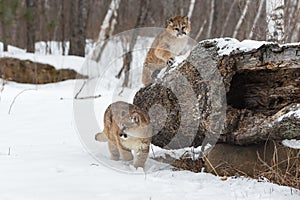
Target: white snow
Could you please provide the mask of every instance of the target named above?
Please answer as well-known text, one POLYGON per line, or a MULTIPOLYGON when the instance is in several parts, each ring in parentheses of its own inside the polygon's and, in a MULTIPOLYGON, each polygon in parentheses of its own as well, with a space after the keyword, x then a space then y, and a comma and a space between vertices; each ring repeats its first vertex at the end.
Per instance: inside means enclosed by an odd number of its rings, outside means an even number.
POLYGON ((300 104, 296 104, 298 105, 295 105, 295 110, 292 110, 287 113, 283 115, 282 115, 275 120, 278 122, 279 122, 283 120, 283 119, 287 117, 294 116, 300 119, 300 104))
MULTIPOLYGON (((76 199, 96 200, 100 199, 111 200, 120 199, 137 200, 186 199, 190 200, 209 199, 221 199, 225 200, 240 199, 252 199, 295 200, 300 198, 300 191, 292 188, 241 177, 237 178, 230 178, 225 181, 220 180, 220 177, 205 173, 194 173, 187 171, 174 171, 168 166, 150 159, 146 163, 146 173, 142 173, 141 169, 135 170, 132 166, 132 162, 113 161, 109 159, 107 144, 94 141, 94 134, 103 128, 103 112, 112 101, 120 100, 132 101, 133 94, 139 87, 140 79, 134 79, 135 83, 133 89, 125 89, 122 94, 118 95, 122 81, 113 77, 120 68, 109 67, 105 71, 97 82, 96 93, 100 93, 102 97, 92 100, 73 100, 75 84, 82 84, 82 81, 68 81, 52 84, 41 85, 19 84, 8 81, 0 95, 0 200, 30 200, 34 199, 49 200, 55 199, 60 200, 76 199), (78 130, 75 108, 78 103, 86 104, 92 103, 98 125, 97 129, 83 133, 78 130), (16 100, 9 115, 8 111, 15 96, 25 89, 33 89, 24 92, 16 100)), ((85 59, 59 55, 47 56, 40 54, 28 54, 19 49, 16 54, 16 49, 10 55, 20 58, 42 60, 47 63, 52 62, 64 63, 68 61, 68 67, 77 69, 85 59)), ((136 74, 140 73, 139 64, 144 57, 145 51, 134 54, 136 66, 136 74)), ((167 152, 153 146, 155 155, 162 155, 167 152)), ((185 149, 175 153, 176 157, 191 149, 185 149)), ((88 124, 90 118, 84 118, 84 111, 82 121, 88 124)), ((66 66, 57 63, 55 67, 66 66)), ((115 63, 121 62, 117 59, 115 63)))
POLYGON ((300 149, 300 140, 294 140, 296 139, 286 140, 288 139, 282 141, 283 146, 284 145, 291 148, 296 149, 300 149))
MULTIPOLYGON (((36 86, 9 82, 5 87, 0 104, 0 182, 0 199, 14 200, 37 199, 56 199, 60 200, 74 199, 104 199, 108 200, 123 199, 175 199, 221 199, 225 200, 238 199, 276 199, 285 200, 299 199, 300 191, 290 188, 246 178, 231 178, 222 182, 219 177, 205 173, 194 173, 186 171, 174 171, 167 169, 145 174, 138 174, 124 173, 112 169, 102 164, 93 158, 82 145, 74 128, 72 100, 74 81, 67 81, 59 83, 38 86, 36 90, 25 92, 17 99, 13 107, 11 115, 8 115, 9 106, 16 94, 26 88, 35 88, 36 86), (59 100, 62 96, 65 100, 59 100)), ((120 168, 127 163, 112 161, 120 168)), ((107 157, 107 162, 111 161, 107 157)))
POLYGON ((244 51, 246 52, 260 47, 264 44, 268 44, 269 42, 262 41, 248 40, 239 41, 239 40, 232 38, 218 38, 216 39, 211 39, 211 41, 217 41, 217 47, 219 48, 218 53, 220 56, 225 55, 229 55, 231 52, 236 51, 244 51))
MULTIPOLYGON (((273 44, 273 42, 260 41, 252 40, 246 40, 240 41, 236 39, 232 38, 217 38, 215 39, 210 39, 207 41, 216 41, 217 43, 217 47, 219 48, 218 53, 220 56, 227 55, 235 51, 242 51, 247 52, 260 47, 265 44, 273 44)), ((278 45, 281 47, 288 46, 300 45, 300 43, 288 43, 286 44, 282 44, 278 45)))

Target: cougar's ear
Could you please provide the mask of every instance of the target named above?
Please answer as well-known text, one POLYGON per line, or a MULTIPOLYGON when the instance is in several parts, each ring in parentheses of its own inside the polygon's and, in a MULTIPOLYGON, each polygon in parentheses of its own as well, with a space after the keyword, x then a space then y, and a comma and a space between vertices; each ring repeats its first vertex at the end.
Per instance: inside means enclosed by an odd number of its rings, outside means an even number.
POLYGON ((189 17, 187 16, 185 16, 183 17, 184 21, 188 22, 189 21, 189 17))
POLYGON ((134 112, 131 117, 132 121, 133 122, 137 124, 139 124, 140 120, 140 117, 138 113, 136 112, 134 112))
POLYGON ((171 25, 172 27, 174 20, 173 18, 169 18, 168 20, 167 18, 167 25, 171 25))

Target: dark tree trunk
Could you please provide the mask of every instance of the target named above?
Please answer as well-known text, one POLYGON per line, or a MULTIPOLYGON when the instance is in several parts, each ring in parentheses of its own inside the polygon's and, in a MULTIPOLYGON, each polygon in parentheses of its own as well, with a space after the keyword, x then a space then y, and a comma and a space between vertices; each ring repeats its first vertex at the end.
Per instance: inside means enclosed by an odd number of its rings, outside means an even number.
POLYGON ((71 20, 71 31, 70 46, 70 50, 69 55, 85 56, 85 50, 86 30, 88 11, 88 1, 84 0, 75 0, 71 2, 71 11, 72 15, 71 20))
POLYGON ((285 139, 300 138, 300 119, 293 112, 300 109, 300 45, 280 47, 274 44, 264 45, 257 49, 247 52, 235 52, 227 56, 219 56, 217 52, 218 48, 215 41, 204 41, 194 48, 187 60, 172 70, 165 72, 161 80, 140 90, 134 98, 134 104, 149 112, 154 128, 153 144, 167 148, 178 148, 201 145, 204 140, 216 140, 220 143, 227 143, 239 145, 246 145, 260 143, 270 139, 279 140, 285 139), (290 111, 290 115, 280 118, 290 111), (221 121, 225 122, 223 126, 221 121))
POLYGON ((136 43, 139 32, 139 28, 143 26, 146 18, 147 18, 148 9, 149 3, 150 0, 147 0, 143 2, 142 1, 140 6, 138 18, 135 26, 135 30, 134 30, 129 42, 129 47, 128 52, 124 55, 123 60, 123 66, 120 71, 116 77, 119 78, 120 78, 122 72, 124 72, 125 75, 124 80, 122 85, 123 87, 127 87, 129 86, 129 82, 130 68, 132 60, 132 51, 136 43))
POLYGON ((66 52, 66 48, 65 39, 66 41, 65 37, 66 39, 65 30, 65 8, 64 4, 65 6, 65 1, 62 1, 61 4, 62 8, 61 8, 62 10, 60 18, 61 22, 60 21, 61 25, 61 35, 62 39, 61 37, 62 47, 62 55, 65 55, 66 54, 65 50, 66 52))
MULTIPOLYGON (((7 38, 6 28, 2 28, 2 32, 3 42, 3 51, 8 51, 8 45, 7 40, 8 36, 7 38)), ((5 24, 2 20, 1 25, 3 27, 5 27, 5 24)))
POLYGON ((26 46, 27 52, 31 52, 34 53, 35 51, 35 37, 36 23, 35 25, 36 17, 36 4, 34 0, 26 0, 26 6, 27 10, 26 14, 27 16, 26 23, 27 37, 26 46))

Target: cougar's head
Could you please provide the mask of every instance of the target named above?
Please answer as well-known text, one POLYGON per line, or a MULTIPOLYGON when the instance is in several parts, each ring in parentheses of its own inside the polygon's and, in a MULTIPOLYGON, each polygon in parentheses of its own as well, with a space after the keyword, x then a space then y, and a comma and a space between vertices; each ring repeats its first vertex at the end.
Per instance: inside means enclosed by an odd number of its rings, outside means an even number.
POLYGON ((186 16, 178 16, 170 18, 167 21, 167 31, 174 36, 178 37, 179 38, 186 37, 184 36, 188 35, 191 29, 190 23, 188 17, 186 16))
POLYGON ((129 136, 144 138, 147 138, 152 136, 150 121, 150 120, 147 114, 139 110, 135 110, 130 112, 122 118, 121 124, 120 122, 119 128, 120 128, 122 133, 126 134, 129 136))

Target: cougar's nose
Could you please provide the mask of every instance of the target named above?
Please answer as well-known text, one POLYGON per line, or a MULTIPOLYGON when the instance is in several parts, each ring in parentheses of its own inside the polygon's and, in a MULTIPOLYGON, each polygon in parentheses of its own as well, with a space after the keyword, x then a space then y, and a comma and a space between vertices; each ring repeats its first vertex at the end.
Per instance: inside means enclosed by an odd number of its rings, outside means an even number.
POLYGON ((126 127, 125 124, 121 124, 121 128, 120 126, 122 132, 123 131, 127 128, 126 127))

